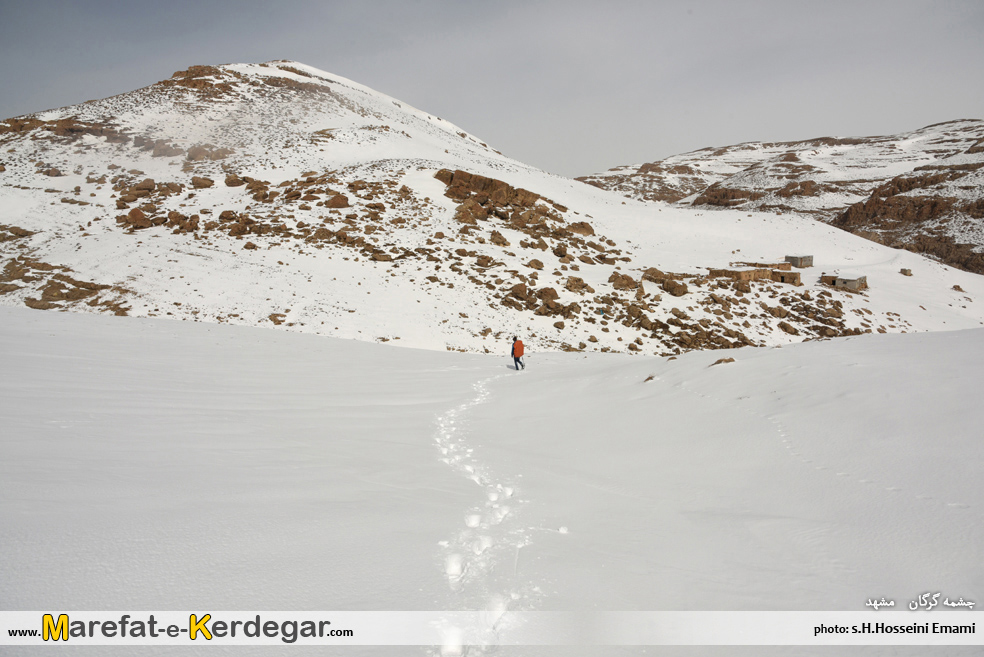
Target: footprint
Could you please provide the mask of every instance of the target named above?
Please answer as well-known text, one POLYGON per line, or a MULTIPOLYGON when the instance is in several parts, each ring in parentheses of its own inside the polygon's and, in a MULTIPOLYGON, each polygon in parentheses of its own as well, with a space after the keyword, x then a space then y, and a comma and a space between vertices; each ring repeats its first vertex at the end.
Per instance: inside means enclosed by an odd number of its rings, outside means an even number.
POLYGON ((481 554, 494 544, 490 536, 481 536, 472 543, 472 550, 476 556, 481 554))
POLYGON ((453 580, 460 579, 463 575, 464 571, 464 567, 462 555, 455 553, 450 555, 446 558, 445 569, 446 575, 453 580))

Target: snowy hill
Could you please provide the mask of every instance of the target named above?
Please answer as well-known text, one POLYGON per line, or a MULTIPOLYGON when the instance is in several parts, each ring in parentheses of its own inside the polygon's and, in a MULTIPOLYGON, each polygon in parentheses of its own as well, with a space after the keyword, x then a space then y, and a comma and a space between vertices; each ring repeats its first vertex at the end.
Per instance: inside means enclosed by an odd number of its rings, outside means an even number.
POLYGON ((452 124, 350 81, 295 62, 191 67, 162 82, 119 96, 0 122, 0 256, 0 303, 46 309, 242 324, 441 350, 502 351, 511 335, 521 334, 534 350, 614 351, 668 355, 696 349, 725 349, 859 334, 979 327, 984 319, 982 279, 803 218, 734 210, 715 212, 636 201, 515 162, 452 124), (869 290, 850 291, 821 284, 820 275, 867 276, 869 290), (787 273, 778 267, 786 254, 814 254, 815 266, 787 273))
POLYGON ((855 138, 818 138, 795 142, 762 143, 753 142, 720 148, 707 148, 645 164, 619 167, 578 180, 634 198, 706 207, 806 214, 877 242, 934 256, 944 262, 977 273, 984 273, 984 121, 956 120, 897 135, 855 138))

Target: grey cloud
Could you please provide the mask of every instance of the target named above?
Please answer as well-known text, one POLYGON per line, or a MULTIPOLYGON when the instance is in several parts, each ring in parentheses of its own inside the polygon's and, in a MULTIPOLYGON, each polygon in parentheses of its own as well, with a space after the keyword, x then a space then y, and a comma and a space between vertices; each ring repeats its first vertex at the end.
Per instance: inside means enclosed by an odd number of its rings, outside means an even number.
POLYGON ((513 157, 564 175, 578 175, 703 147, 753 140, 801 139, 821 135, 886 134, 955 118, 981 118, 984 96, 984 5, 977 2, 741 2, 523 2, 481 3, 418 1, 404 2, 171 2, 3 3, 0 34, 0 116, 11 116, 118 93, 153 82, 191 64, 292 58, 356 80, 454 122, 513 157))

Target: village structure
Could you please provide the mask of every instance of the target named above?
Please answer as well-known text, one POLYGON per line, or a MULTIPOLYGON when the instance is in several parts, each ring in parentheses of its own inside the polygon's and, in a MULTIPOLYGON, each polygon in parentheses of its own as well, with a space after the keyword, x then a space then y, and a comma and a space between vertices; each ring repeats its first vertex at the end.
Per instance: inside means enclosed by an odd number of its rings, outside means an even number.
MULTIPOLYGON (((727 278, 738 281, 746 281, 765 280, 797 286, 802 286, 801 273, 792 271, 792 267, 801 268, 813 267, 814 257, 810 255, 786 255, 783 262, 766 263, 762 262, 739 262, 731 263, 732 268, 709 268, 708 273, 708 278, 727 278)), ((823 274, 820 279, 821 283, 833 287, 857 292, 868 288, 866 276, 849 277, 823 274)))

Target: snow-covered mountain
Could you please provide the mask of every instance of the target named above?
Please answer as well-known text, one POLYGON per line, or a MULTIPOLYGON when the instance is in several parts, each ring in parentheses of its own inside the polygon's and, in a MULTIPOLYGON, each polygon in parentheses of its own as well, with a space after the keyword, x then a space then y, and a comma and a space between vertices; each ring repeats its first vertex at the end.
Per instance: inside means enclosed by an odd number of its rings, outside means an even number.
POLYGON ((956 120, 897 135, 857 138, 818 138, 795 142, 762 143, 752 142, 719 148, 707 148, 646 164, 617 167, 579 180, 638 199, 661 201, 701 207, 800 213, 811 216, 880 243, 934 256, 949 265, 984 274, 984 120, 956 120))
MULTIPOLYGON (((365 87, 294 61, 193 68, 133 93, 0 122, 0 493, 0 573, 6 610, 485 610, 482 642, 464 641, 449 624, 441 647, 381 646, 374 634, 326 651, 346 655, 649 655, 634 635, 608 633, 606 645, 501 645, 515 637, 512 612, 570 610, 607 631, 595 611, 852 610, 879 621, 864 600, 885 596, 902 605, 930 589, 976 601, 984 585, 979 383, 984 362, 984 277, 844 231, 806 213, 645 201, 549 174, 510 159, 458 127, 365 87), (528 370, 516 372, 505 355, 517 332, 531 346, 528 370), (788 267, 785 255, 812 255, 814 262, 788 267), (721 354, 700 350, 771 345, 721 354), (838 285, 864 277, 868 288, 838 285)), ((899 645, 838 647, 838 654, 917 654, 896 634, 899 645)), ((775 654, 826 655, 821 639, 804 635, 775 654)), ((32 654, 37 639, 0 630, 6 654, 32 654)), ((760 655, 762 646, 728 646, 728 655, 760 655)), ((678 653, 719 655, 721 646, 678 648, 678 653)), ((130 645, 128 655, 159 654, 158 646, 130 645)), ((970 618, 940 607, 932 618, 970 618)))
POLYGON ((511 335, 521 334, 534 349, 619 351, 666 355, 694 349, 766 345, 863 333, 979 327, 984 319, 982 279, 906 252, 899 252, 804 217, 740 210, 706 214, 703 206, 675 207, 630 199, 514 161, 458 126, 350 81, 296 62, 192 67, 152 86, 110 98, 0 122, 0 256, 0 303, 55 309, 254 325, 441 350, 501 351, 511 335), (867 277, 869 290, 850 291, 821 284, 819 276, 867 277), (816 265, 786 273, 778 266, 789 254, 812 254, 816 265))

